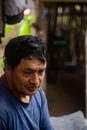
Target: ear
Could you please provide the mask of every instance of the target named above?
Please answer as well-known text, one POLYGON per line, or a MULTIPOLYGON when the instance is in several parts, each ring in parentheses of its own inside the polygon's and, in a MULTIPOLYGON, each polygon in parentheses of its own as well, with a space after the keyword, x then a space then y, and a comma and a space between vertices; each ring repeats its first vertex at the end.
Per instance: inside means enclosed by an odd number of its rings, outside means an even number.
POLYGON ((10 66, 6 63, 5 62, 4 68, 4 72, 7 74, 11 73, 12 70, 10 66))

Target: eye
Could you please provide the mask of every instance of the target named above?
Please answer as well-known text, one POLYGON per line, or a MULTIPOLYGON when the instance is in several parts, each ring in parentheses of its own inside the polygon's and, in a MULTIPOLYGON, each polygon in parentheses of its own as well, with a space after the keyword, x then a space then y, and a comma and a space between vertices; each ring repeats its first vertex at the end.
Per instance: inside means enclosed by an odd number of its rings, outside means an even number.
POLYGON ((24 71, 25 76, 26 75, 28 75, 34 72, 31 70, 26 70, 28 71, 24 71))
POLYGON ((45 72, 46 70, 47 69, 42 69, 37 72, 40 74, 41 74, 45 72))

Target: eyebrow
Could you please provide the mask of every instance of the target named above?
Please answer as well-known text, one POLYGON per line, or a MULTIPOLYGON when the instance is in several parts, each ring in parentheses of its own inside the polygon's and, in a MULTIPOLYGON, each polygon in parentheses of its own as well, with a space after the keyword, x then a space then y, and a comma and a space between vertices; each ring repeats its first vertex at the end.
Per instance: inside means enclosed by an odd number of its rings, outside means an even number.
POLYGON ((30 68, 29 70, 29 68, 24 70, 25 71, 33 71, 34 72, 35 71, 46 70, 46 66, 45 68, 41 68, 37 70, 35 69, 30 68))

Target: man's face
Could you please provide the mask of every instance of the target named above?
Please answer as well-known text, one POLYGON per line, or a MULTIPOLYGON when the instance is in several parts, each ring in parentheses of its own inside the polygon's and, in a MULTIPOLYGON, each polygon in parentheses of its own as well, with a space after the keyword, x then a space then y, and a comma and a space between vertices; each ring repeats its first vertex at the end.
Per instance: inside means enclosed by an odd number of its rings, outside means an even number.
POLYGON ((40 86, 44 78, 46 67, 46 60, 44 63, 39 61, 39 60, 33 58, 32 60, 26 59, 22 59, 20 63, 14 70, 11 69, 10 68, 8 77, 12 91, 15 91, 16 95, 19 95, 21 98, 21 96, 25 96, 29 95, 30 96, 34 94, 38 91, 38 89, 40 86))

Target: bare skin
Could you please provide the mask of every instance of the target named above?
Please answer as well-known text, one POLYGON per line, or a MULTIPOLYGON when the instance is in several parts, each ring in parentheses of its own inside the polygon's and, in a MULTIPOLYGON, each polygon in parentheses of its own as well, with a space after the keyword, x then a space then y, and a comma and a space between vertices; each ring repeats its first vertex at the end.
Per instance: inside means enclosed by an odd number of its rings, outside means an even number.
POLYGON ((4 80, 7 86, 14 95, 15 96, 21 101, 25 103, 29 103, 31 96, 37 92, 43 80, 45 75, 46 65, 46 60, 45 63, 42 62, 34 58, 32 60, 26 59, 22 59, 19 65, 13 70, 12 70, 6 63, 5 68, 4 80))

